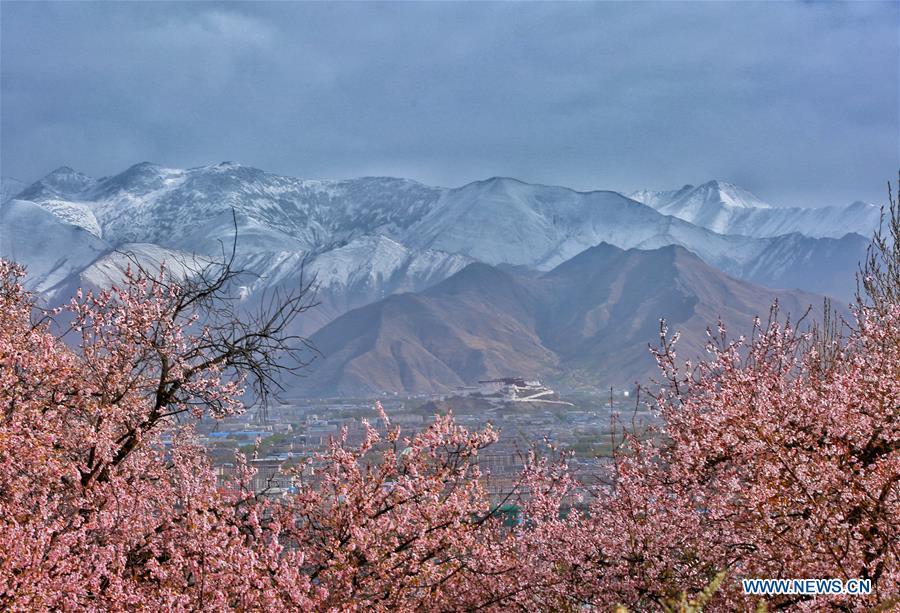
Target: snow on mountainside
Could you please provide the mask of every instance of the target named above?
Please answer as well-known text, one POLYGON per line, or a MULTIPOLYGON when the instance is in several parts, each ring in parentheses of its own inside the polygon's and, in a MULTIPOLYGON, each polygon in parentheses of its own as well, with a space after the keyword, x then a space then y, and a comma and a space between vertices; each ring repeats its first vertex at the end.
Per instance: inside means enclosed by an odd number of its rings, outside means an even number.
POLYGON ((80 286, 93 289, 105 288, 115 284, 121 285, 125 277, 125 272, 129 266, 139 265, 151 275, 160 272, 160 267, 164 265, 166 277, 181 280, 186 279, 210 264, 210 260, 187 252, 167 249, 149 243, 123 244, 116 250, 102 256, 81 272, 79 276, 80 286))
POLYGON ((454 274, 474 260, 466 257, 432 250, 414 251, 384 236, 363 236, 344 245, 317 254, 295 253, 283 253, 273 256, 269 262, 249 261, 241 265, 246 268, 267 270, 263 277, 254 279, 241 290, 246 299, 261 295, 263 289, 270 288, 289 290, 296 287, 301 281, 314 283, 317 306, 305 314, 298 323, 295 332, 308 335, 338 316, 351 309, 360 307, 395 293, 422 290, 454 274))
MULTIPOLYGON (((393 236, 435 201, 440 190, 402 179, 366 178, 347 181, 318 181, 279 176, 256 169, 228 163, 184 170, 165 168, 142 162, 117 175, 96 181, 72 179, 79 189, 70 191, 73 201, 88 201, 107 241, 115 243, 130 242, 150 242, 173 248, 196 249, 197 229, 213 225, 217 231, 201 248, 215 247, 220 234, 231 232, 231 210, 235 211, 240 223, 239 230, 246 230, 259 239, 260 247, 271 248, 272 243, 293 248, 312 249, 330 241, 347 240, 357 235, 377 232, 393 236)), ((56 175, 66 172, 55 171, 48 187, 43 180, 30 187, 22 197, 43 203, 58 195, 56 175)))
POLYGON ((63 165, 43 178, 24 189, 19 195, 19 199, 37 201, 48 199, 71 200, 78 200, 92 188, 96 183, 94 179, 63 165))
POLYGON ((812 209, 804 208, 772 209, 771 211, 751 210, 743 211, 733 218, 729 231, 753 236, 771 236, 798 233, 811 237, 839 238, 850 232, 869 238, 878 226, 880 218, 880 207, 858 201, 844 207, 831 206, 812 209))
MULTIPOLYGON (((467 257, 431 250, 417 252, 411 250, 399 243, 383 236, 367 236, 355 240, 341 247, 325 252, 312 261, 310 269, 323 286, 348 286, 362 284, 376 286, 387 283, 405 271, 414 277, 427 281, 432 275, 444 278, 453 274, 473 261, 467 257)), ((413 286, 403 286, 404 290, 413 286)))
POLYGON ((170 279, 185 280, 210 265, 216 266, 210 259, 187 252, 163 248, 156 245, 143 243, 127 243, 105 252, 84 268, 72 270, 68 275, 56 279, 53 285, 41 291, 43 297, 49 306, 57 306, 69 300, 79 288, 88 291, 96 291, 122 284, 126 277, 126 271, 130 266, 133 270, 139 267, 154 277, 158 275, 164 264, 164 276, 170 279))
POLYGON ((529 184, 506 178, 493 178, 446 191, 432 211, 410 227, 406 241, 412 246, 465 254, 477 260, 494 265, 502 263, 522 265, 547 270, 597 244, 605 242, 624 248, 651 249, 670 244, 682 245, 712 264, 734 274, 764 247, 748 238, 723 236, 671 216, 662 215, 649 207, 610 191, 578 192, 567 188, 529 184))
POLYGON ((664 214, 671 215, 719 233, 760 237, 773 237, 797 232, 811 237, 824 237, 839 238, 850 232, 869 237, 879 223, 880 209, 873 205, 860 202, 855 202, 845 207, 834 206, 815 208, 777 208, 771 206, 749 192, 728 183, 717 181, 711 181, 697 187, 687 185, 678 190, 662 191, 642 190, 631 193, 628 197, 652 207, 664 214))
POLYGON ((651 206, 662 213, 674 216, 720 233, 729 233, 728 225, 737 210, 748 209, 767 209, 771 207, 749 192, 731 184, 717 181, 711 181, 697 187, 686 186, 679 190, 666 192, 636 192, 631 197, 651 206))
POLYGON ((686 185, 678 190, 640 190, 625 194, 628 198, 647 205, 657 210, 668 203, 688 193, 694 189, 694 185, 686 185))
POLYGON ((713 180, 699 186, 687 185, 678 190, 661 191, 643 190, 631 193, 628 197, 653 207, 658 210, 666 208, 676 211, 697 211, 707 204, 715 204, 728 208, 763 208, 767 209, 772 207, 748 191, 727 182, 713 180))
POLYGON ((100 256, 108 252, 112 248, 99 238, 80 227, 66 222, 51 212, 31 202, 14 199, 0 204, 0 257, 8 258, 26 265, 28 273, 25 286, 29 289, 40 292, 47 292, 71 275, 80 273, 100 256))
MULTIPOLYGON (((139 260, 151 269, 159 264, 149 247, 156 246, 160 253, 191 252, 214 258, 230 248, 237 227, 237 266, 255 274, 243 279, 242 297, 252 302, 253 294, 272 288, 292 289, 313 276, 317 279, 321 304, 307 320, 325 322, 347 310, 397 291, 420 290, 449 276, 472 261, 468 257, 428 249, 412 250, 395 240, 436 201, 442 190, 402 179, 372 177, 341 181, 300 180, 230 163, 183 170, 140 163, 115 176, 95 180, 64 166, 28 187, 21 193, 65 222, 78 226, 116 247, 133 251, 139 260)), ((94 283, 95 278, 110 283, 125 262, 112 256, 70 282, 94 283)))
MULTIPOLYGON (((208 254, 217 253, 234 232, 234 216, 238 219, 239 248, 250 257, 266 252, 321 252, 362 236, 381 235, 418 250, 430 249, 463 255, 492 264, 509 263, 547 269, 602 241, 624 248, 651 248, 671 244, 681 245, 733 275, 766 248, 765 244, 715 231, 742 218, 739 214, 777 212, 745 190, 718 181, 669 193, 645 193, 639 196, 654 206, 644 205, 612 191, 578 192, 566 188, 527 184, 513 179, 495 178, 452 189, 429 187, 409 180, 372 177, 339 181, 301 180, 229 163, 183 170, 141 163, 116 176, 95 180, 64 167, 26 189, 21 195, 114 244, 142 242, 208 254)), ((839 236, 853 230, 853 224, 844 224, 839 236)), ((770 236, 764 231, 747 232, 751 236, 770 236)))
POLYGON ((40 205, 54 214, 60 219, 65 222, 83 229, 97 237, 102 239, 102 230, 98 221, 91 208, 90 204, 84 202, 60 200, 53 198, 48 198, 40 201, 40 205))
MULTIPOLYGON (((726 273, 773 285, 798 282, 801 289, 830 292, 830 279, 823 279, 812 263, 800 279, 784 274, 775 252, 792 261, 820 251, 832 259, 853 258, 854 243, 836 250, 779 236, 780 229, 807 219, 814 229, 825 223, 819 209, 789 223, 745 190, 719 182, 668 192, 635 194, 648 205, 610 191, 578 192, 567 188, 528 184, 513 179, 495 178, 452 189, 426 186, 410 180, 380 177, 322 181, 287 177, 227 162, 190 169, 168 168, 144 162, 113 176, 95 179, 64 166, 20 191, 19 197, 36 203, 68 228, 80 228, 106 249, 138 244, 219 259, 229 249, 237 229, 237 265, 255 274, 241 280, 245 301, 270 288, 292 289, 315 273, 322 305, 308 316, 315 327, 350 309, 401 291, 419 291, 450 276, 473 259, 494 265, 511 264, 547 270, 604 241, 622 248, 652 249, 669 245, 680 245, 726 273), (745 214, 769 216, 753 231, 734 236, 713 231, 724 223, 732 228, 745 214)), ((27 253, 41 262, 70 250, 62 239, 27 253)), ((824 220, 851 230, 853 225, 836 213, 824 220)), ((136 254, 155 266, 154 255, 145 246, 136 254)), ((71 267, 70 274, 79 275, 93 260, 71 267)), ((28 231, 21 241, 40 241, 28 231)), ((113 258, 103 266, 117 265, 113 258)))

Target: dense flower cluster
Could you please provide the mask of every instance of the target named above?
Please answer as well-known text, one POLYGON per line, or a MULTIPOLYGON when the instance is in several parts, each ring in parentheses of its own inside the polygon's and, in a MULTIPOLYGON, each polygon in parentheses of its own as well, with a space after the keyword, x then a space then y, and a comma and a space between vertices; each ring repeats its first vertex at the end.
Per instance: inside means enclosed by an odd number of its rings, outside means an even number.
POLYGON ((602 582, 587 590, 606 601, 610 593, 641 608, 673 598, 682 589, 700 590, 718 570, 727 570, 732 580, 722 583, 713 604, 728 611, 748 606, 736 579, 753 577, 871 579, 875 594, 870 598, 781 596, 770 604, 819 611, 830 607, 856 610, 896 599, 900 592, 900 349, 900 305, 893 305, 885 312, 861 311, 849 341, 828 347, 830 359, 823 364, 822 347, 785 324, 757 325, 752 340, 726 343, 723 336, 709 344, 713 357, 693 370, 678 369, 670 345, 657 355, 669 383, 656 398, 664 425, 658 436, 630 441, 631 450, 616 457, 616 492, 598 503, 597 548, 608 556, 602 582))
POLYGON ((241 409, 240 365, 251 345, 222 346, 188 308, 179 285, 135 274, 109 292, 79 296, 53 318, 69 327, 77 343, 56 337, 48 320, 35 322, 33 300, 21 285, 22 271, 5 261, 0 266, 0 609, 305 610, 610 609, 619 602, 637 610, 660 609, 684 592, 699 595, 723 570, 728 574, 708 606, 718 610, 744 609, 757 604, 739 592, 739 577, 871 578, 876 593, 870 597, 773 597, 772 607, 861 609, 898 598, 900 585, 900 304, 871 310, 860 305, 851 334, 826 346, 774 319, 747 341, 710 343, 711 359, 692 369, 679 368, 670 342, 657 354, 667 382, 654 397, 664 426, 646 436, 627 436, 611 460, 605 486, 581 486, 567 470, 565 460, 531 455, 513 495, 521 521, 509 523, 491 502, 477 464, 478 452, 496 440, 496 431, 469 432, 444 415, 416 434, 405 435, 380 412, 385 428, 368 427, 364 443, 354 448, 342 435, 296 471, 296 492, 272 500, 248 490, 252 471, 240 456, 235 481, 221 488, 203 451, 194 441, 189 417, 228 415, 241 409))

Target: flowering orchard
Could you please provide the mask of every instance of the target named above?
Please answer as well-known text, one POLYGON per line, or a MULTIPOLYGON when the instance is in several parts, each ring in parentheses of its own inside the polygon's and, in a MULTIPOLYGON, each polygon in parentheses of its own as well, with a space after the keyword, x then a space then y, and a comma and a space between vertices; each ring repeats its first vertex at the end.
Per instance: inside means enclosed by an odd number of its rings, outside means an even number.
MULTIPOLYGON (((22 289, 22 270, 2 261, 0 275, 0 608, 6 610, 459 610, 611 610, 619 603, 637 611, 679 609, 679 598, 708 600, 710 610, 752 609, 765 597, 742 595, 741 578, 871 579, 871 596, 772 596, 764 603, 773 608, 855 610, 900 607, 900 305, 880 288, 895 282, 866 265, 862 280, 872 300, 860 299, 846 334, 802 333, 776 316, 756 324, 752 337, 729 342, 722 331, 710 336, 710 359, 693 366, 680 364, 664 328, 658 353, 663 382, 652 394, 662 425, 648 436, 625 435, 610 461, 605 485, 586 487, 567 472, 565 460, 531 455, 510 501, 519 505, 522 521, 510 526, 489 499, 477 463, 478 453, 497 439, 495 430, 467 431, 447 416, 408 436, 379 415, 387 430, 370 427, 359 448, 340 436, 311 460, 320 474, 315 486, 305 484, 299 470, 295 492, 274 500, 250 491, 251 470, 239 455, 236 480, 221 488, 204 452, 193 439, 191 421, 205 415, 216 418, 240 411, 244 385, 255 386, 258 397, 276 384, 277 355, 290 350, 287 324, 303 307, 293 298, 248 323, 212 305, 223 277, 195 285, 130 273, 120 288, 78 296, 66 307, 36 322, 33 298, 22 289), (77 340, 66 342, 54 335, 53 318, 77 340)), ((884 247, 880 257, 897 257, 896 247, 884 247)))
POLYGON ((77 297, 56 315, 79 338, 74 350, 51 332, 49 321, 33 322, 34 304, 21 285, 22 271, 5 261, 0 264, 0 408, 0 605, 4 609, 263 609, 267 610, 456 608, 466 606, 553 605, 563 574, 540 564, 544 545, 565 531, 558 502, 573 484, 558 467, 536 458, 521 481, 532 493, 523 511, 538 524, 534 530, 509 530, 490 506, 475 461, 478 451, 497 439, 494 431, 468 432, 447 416, 411 438, 392 428, 383 439, 372 427, 362 447, 350 449, 341 437, 313 459, 325 475, 317 488, 300 487, 297 494, 275 502, 257 496, 246 487, 252 475, 245 462, 235 482, 222 488, 184 418, 219 417, 240 410, 241 384, 274 357, 268 353, 282 342, 279 310, 256 326, 199 323, 197 306, 204 290, 184 289, 161 274, 154 280, 130 273, 122 287, 77 297), (379 462, 369 461, 377 449, 379 462))

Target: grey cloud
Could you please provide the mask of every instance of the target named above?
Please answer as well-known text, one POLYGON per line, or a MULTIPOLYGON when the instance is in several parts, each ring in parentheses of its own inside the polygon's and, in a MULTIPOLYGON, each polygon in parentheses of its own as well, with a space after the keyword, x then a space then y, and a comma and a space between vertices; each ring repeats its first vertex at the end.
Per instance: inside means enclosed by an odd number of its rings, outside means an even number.
POLYGON ((856 199, 883 201, 883 186, 900 162, 898 7, 897 3, 809 4, 761 3, 446 3, 330 4, 2 3, 2 137, 2 173, 32 179, 63 163, 102 176, 144 159, 185 167, 229 159, 283 173, 317 178, 381 174, 408 176, 430 183, 456 185, 495 174, 580 188, 670 187, 715 177, 739 183, 776 204, 840 204, 856 199))

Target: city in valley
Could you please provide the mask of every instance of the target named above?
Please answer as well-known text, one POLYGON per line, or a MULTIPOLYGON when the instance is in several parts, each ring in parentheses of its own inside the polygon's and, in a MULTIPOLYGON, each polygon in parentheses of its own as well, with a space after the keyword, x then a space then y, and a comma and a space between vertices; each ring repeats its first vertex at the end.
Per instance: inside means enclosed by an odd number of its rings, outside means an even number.
POLYGON ((623 429, 639 432, 655 421, 645 402, 640 402, 633 390, 616 389, 580 391, 562 395, 538 381, 515 376, 481 381, 448 394, 407 396, 388 394, 367 398, 327 398, 269 402, 265 407, 253 406, 244 414, 220 420, 203 419, 196 425, 200 443, 206 448, 223 483, 235 475, 235 451, 243 451, 256 471, 251 483, 256 493, 277 497, 291 491, 299 483, 315 483, 316 475, 314 456, 345 435, 348 447, 357 447, 365 437, 364 421, 384 434, 388 427, 400 427, 402 435, 411 435, 427 426, 435 416, 452 412, 457 423, 473 431, 490 425, 501 433, 498 441, 479 453, 477 461, 493 497, 499 499, 510 491, 520 476, 530 449, 535 445, 541 454, 563 452, 571 469, 589 484, 599 466, 610 458, 612 446, 620 442, 623 429), (386 426, 374 408, 380 402, 390 422, 386 426))

